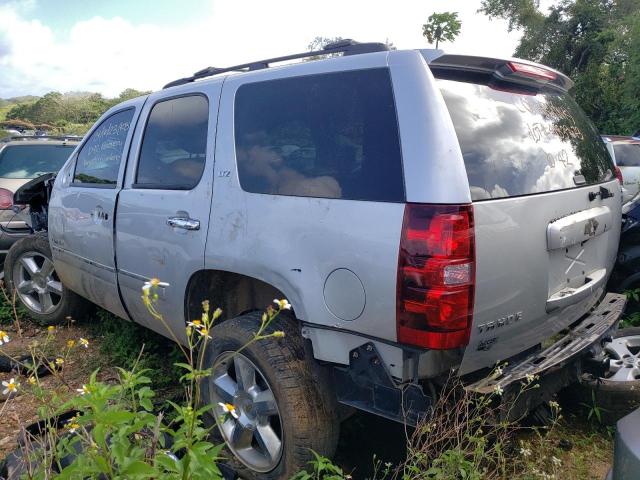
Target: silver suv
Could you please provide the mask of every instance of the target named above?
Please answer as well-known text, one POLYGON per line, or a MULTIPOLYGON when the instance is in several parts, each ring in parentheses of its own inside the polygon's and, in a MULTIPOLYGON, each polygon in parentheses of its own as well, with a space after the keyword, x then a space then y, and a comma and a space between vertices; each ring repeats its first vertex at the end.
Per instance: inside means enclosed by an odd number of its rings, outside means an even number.
POLYGON ((277 298, 287 298, 293 306, 291 317, 280 318, 274 328, 286 330, 287 337, 255 343, 213 373, 204 394, 218 420, 218 402, 233 403, 241 414, 217 425, 247 477, 287 478, 306 463, 312 450, 328 455, 335 449, 342 404, 413 424, 426 413, 452 369, 475 391, 510 391, 528 374, 540 374, 542 387, 525 403, 530 409, 576 378, 577 372, 599 362, 602 342, 616 325, 625 298, 604 291, 616 255, 621 221, 621 190, 610 158, 595 128, 567 92, 572 82, 559 72, 522 60, 450 55, 438 50, 389 50, 383 45, 344 41, 323 50, 220 69, 209 67, 160 91, 113 107, 98 121, 56 177, 49 204, 48 241, 42 232, 12 249, 7 267, 19 296, 43 321, 58 321, 87 299, 119 316, 168 335, 140 301, 142 283, 155 276, 171 285, 160 291, 160 308, 177 336, 184 340, 185 323, 199 316, 203 299, 223 308, 227 319, 215 328, 208 362, 251 339, 261 309, 277 298), (271 63, 329 53, 343 53, 338 57, 270 68, 271 63), (497 362, 509 362, 501 376, 487 375, 497 362))

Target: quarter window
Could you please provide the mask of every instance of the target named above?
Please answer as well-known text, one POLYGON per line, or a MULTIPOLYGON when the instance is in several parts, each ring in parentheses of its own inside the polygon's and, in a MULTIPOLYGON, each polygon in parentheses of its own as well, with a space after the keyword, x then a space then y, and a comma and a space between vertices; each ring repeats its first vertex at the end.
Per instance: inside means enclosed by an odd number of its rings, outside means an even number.
POLYGON ((208 119, 208 101, 202 94, 175 98, 159 102, 152 108, 146 128, 141 149, 135 187, 142 188, 179 189, 187 190, 196 186, 202 175, 206 158, 208 119))
POLYGON ((244 190, 257 193, 313 197, 401 202, 404 198, 404 191, 396 112, 388 69, 370 69, 282 79, 246 84, 239 88, 235 102, 235 130, 236 154, 240 183, 244 190))
POLYGON ((119 169, 126 139, 134 113, 134 109, 127 109, 110 116, 93 132, 82 148, 77 158, 75 174, 73 182, 85 184, 115 185, 117 182, 119 169))

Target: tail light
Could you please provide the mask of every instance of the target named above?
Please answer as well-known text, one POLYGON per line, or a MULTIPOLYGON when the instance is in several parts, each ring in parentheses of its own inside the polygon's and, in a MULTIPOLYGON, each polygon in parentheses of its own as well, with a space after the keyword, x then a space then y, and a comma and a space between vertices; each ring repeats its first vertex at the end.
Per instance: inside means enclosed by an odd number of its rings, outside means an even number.
POLYGON ((469 340, 473 311, 475 283, 475 252, 473 210, 471 205, 442 205, 406 204, 400 244, 397 286, 397 336, 399 342, 431 349, 450 349, 466 345, 469 340))
POLYGON ((13 192, 4 188, 0 188, 0 210, 4 210, 11 209, 11 208, 13 204, 13 192))
POLYGON ((616 166, 615 167, 615 176, 621 185, 623 185, 623 176, 620 167, 616 166))

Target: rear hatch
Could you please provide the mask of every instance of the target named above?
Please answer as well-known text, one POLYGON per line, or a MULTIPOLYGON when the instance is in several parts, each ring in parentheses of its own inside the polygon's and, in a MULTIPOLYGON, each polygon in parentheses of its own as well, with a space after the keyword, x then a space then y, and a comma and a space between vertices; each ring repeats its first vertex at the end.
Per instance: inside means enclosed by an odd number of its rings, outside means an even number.
POLYGON ((473 204, 475 228, 476 268, 475 300, 471 336, 462 361, 461 374, 488 367, 540 346, 558 332, 589 312, 602 296, 616 255, 620 226, 621 195, 611 159, 595 128, 564 88, 569 81, 556 72, 529 70, 520 75, 515 68, 493 67, 487 69, 467 68, 463 65, 447 65, 446 57, 431 65, 454 125, 465 163, 473 204))

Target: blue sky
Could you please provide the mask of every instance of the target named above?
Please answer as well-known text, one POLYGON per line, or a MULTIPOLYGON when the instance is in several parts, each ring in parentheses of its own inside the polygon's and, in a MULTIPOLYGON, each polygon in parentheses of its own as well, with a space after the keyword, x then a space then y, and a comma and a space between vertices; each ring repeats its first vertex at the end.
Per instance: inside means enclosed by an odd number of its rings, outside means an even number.
POLYGON ((117 16, 125 18, 133 23, 148 23, 162 26, 187 23, 212 7, 212 2, 208 0, 184 0, 180 1, 172 0, 40 0, 36 2, 26 1, 27 8, 23 8, 25 13, 24 18, 28 20, 38 20, 49 26, 53 31, 61 35, 67 34, 74 24, 82 20, 93 17, 111 18, 117 16))
MULTIPOLYGON (((513 54, 520 32, 508 32, 504 21, 490 20, 477 12, 481 0, 327 0, 311 2, 304 0, 80 0, 0 0, 0 98, 31 94, 40 95, 49 91, 95 91, 111 97, 128 87, 154 91, 167 82, 210 65, 222 66, 306 50, 308 44, 316 36, 352 38, 361 41, 391 41, 399 48, 424 48, 429 46, 422 36, 421 26, 432 12, 457 11, 462 22, 462 33, 455 42, 442 45, 446 51, 507 57, 513 54)), ((547 5, 554 0, 541 0, 547 5)))

